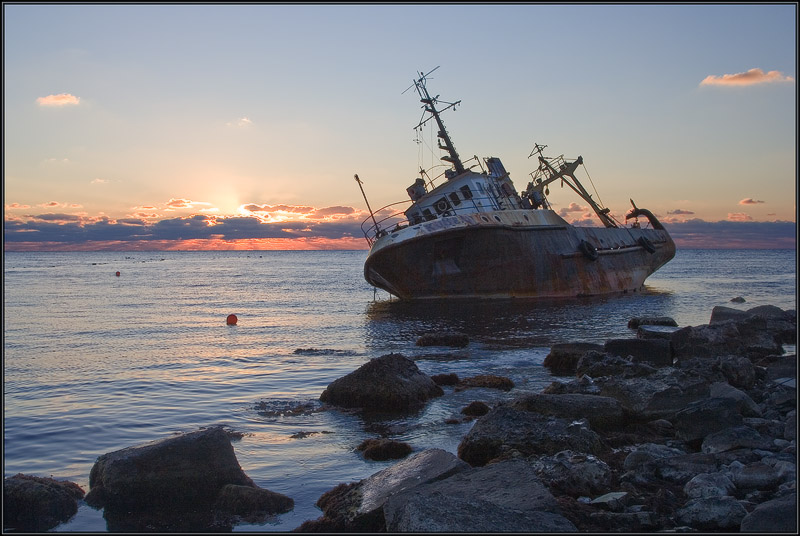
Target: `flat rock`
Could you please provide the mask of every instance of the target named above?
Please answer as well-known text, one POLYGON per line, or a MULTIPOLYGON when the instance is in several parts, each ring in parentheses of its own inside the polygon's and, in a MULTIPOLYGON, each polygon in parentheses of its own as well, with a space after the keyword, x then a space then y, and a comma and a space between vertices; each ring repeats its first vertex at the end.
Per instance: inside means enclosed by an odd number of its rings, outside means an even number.
POLYGON ((615 398, 584 394, 561 394, 557 395, 545 394, 529 394, 518 397, 508 404, 513 408, 566 419, 588 419, 593 430, 598 431, 619 428, 625 424, 625 415, 622 405, 615 398))
POLYGON ((460 472, 443 480, 427 483, 390 497, 384 508, 387 532, 576 532, 576 527, 560 514, 557 502, 544 485, 539 481, 530 465, 525 460, 510 460, 460 472))
POLYGON ((25 475, 21 473, 4 479, 3 494, 3 531, 26 532, 44 532, 70 519, 78 511, 78 500, 84 497, 84 491, 75 483, 47 478, 25 475))

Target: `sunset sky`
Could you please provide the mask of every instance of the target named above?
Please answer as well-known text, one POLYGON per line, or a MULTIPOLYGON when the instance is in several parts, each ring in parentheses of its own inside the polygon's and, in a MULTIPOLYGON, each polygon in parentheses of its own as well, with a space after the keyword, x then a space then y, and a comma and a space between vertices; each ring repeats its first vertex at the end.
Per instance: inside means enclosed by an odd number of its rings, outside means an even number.
MULTIPOLYGON (((537 164, 528 157, 535 143, 546 144, 549 156, 583 157, 589 174, 585 185, 621 220, 630 207, 629 198, 658 215, 681 247, 796 247, 797 16, 795 4, 723 5, 54 5, 4 4, 4 250, 313 249, 366 249, 360 223, 369 215, 353 174, 359 174, 373 209, 407 198, 405 189, 441 155, 429 151, 436 132, 425 130, 419 144, 413 128, 423 115, 417 94, 407 90, 418 72, 438 68, 427 84, 432 94, 461 105, 443 117, 461 158, 499 156, 520 191, 537 164)), ((586 221, 589 208, 569 190, 553 187, 549 200, 567 221, 586 221)))

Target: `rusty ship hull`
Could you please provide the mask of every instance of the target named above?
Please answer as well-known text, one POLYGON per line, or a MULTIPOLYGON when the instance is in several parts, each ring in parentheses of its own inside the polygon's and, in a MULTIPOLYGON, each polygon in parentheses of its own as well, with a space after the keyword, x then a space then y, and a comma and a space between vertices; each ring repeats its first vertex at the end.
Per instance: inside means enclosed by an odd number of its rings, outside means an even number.
POLYGON ((478 217, 456 216, 417 226, 376 241, 365 263, 364 276, 369 283, 402 299, 467 298, 564 298, 635 292, 641 289, 646 278, 675 256, 675 244, 665 229, 573 227, 550 211, 503 211, 478 217), (546 221, 529 222, 533 213, 546 221))

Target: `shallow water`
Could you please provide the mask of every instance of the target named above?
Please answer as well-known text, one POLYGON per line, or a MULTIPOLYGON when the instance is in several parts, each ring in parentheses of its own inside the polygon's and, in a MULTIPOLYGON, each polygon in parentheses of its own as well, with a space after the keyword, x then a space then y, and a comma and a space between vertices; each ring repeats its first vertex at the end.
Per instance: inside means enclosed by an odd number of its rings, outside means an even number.
MULTIPOLYGON (((238 525, 236 531, 288 531, 321 514, 314 504, 321 494, 340 483, 359 480, 393 463, 364 461, 355 448, 363 439, 383 435, 410 443, 416 451, 435 446, 453 452, 472 423, 444 424, 472 400, 492 401, 528 391, 537 392, 554 380, 541 365, 552 343, 572 341, 602 342, 609 338, 634 336, 626 325, 631 316, 672 316, 681 326, 707 323, 715 304, 742 309, 768 304, 796 309, 795 250, 678 250, 677 257, 648 279, 642 292, 606 298, 535 302, 519 300, 404 303, 375 290, 362 279, 364 251, 295 252, 5 253, 4 266, 4 476, 20 472, 75 481, 87 491, 89 471, 98 456, 117 449, 219 423, 245 435, 232 443, 242 468, 259 486, 293 497, 296 508, 261 525, 238 525), (321 411, 318 397, 328 384, 372 358, 392 352, 407 354, 428 374, 456 372, 460 377, 489 373, 511 377, 516 386, 509 394, 481 388, 455 393, 451 387, 417 414, 391 420, 369 420, 343 411, 321 411), (471 344, 465 349, 417 348, 416 338, 430 331, 459 331, 468 334, 471 344), (238 315, 237 326, 224 323, 228 314, 238 315), (745 304, 730 303, 735 296, 745 297, 745 304)), ((106 531, 102 513, 82 504, 77 516, 56 531, 106 531)))

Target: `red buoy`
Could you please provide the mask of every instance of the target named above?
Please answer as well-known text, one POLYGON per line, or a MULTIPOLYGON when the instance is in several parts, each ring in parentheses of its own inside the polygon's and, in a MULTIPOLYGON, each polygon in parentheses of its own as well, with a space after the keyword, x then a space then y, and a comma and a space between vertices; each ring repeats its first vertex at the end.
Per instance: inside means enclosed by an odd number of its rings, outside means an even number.
POLYGON ((236 325, 238 321, 237 315, 233 314, 228 315, 228 316, 226 321, 227 325, 236 325))
POLYGON ((115 275, 118 277, 120 276, 120 272, 118 270, 115 275))

